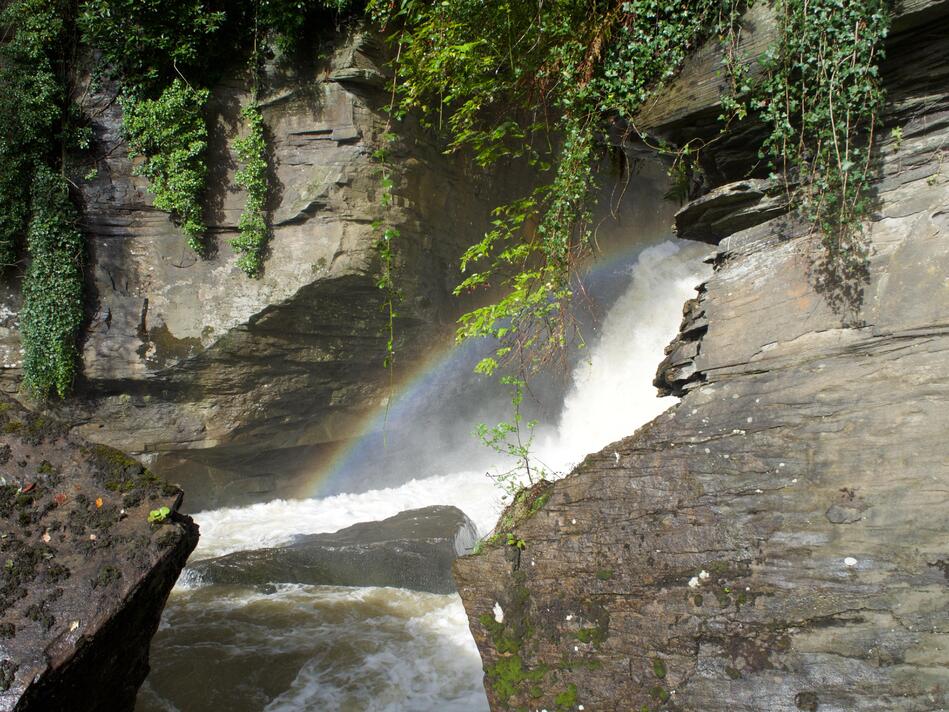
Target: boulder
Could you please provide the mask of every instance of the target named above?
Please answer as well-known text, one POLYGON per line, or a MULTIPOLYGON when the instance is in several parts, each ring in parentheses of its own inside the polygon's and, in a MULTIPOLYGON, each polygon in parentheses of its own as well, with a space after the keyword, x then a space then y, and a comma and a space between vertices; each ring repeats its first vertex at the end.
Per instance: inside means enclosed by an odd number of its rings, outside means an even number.
POLYGON ((158 626, 164 603, 198 538, 197 525, 177 511, 183 494, 119 451, 77 439, 51 419, 30 413, 4 397, 0 397, 0 662, 0 710, 22 712, 131 712, 139 686, 147 676, 150 640, 158 626))
POLYGON ((292 583, 352 586, 391 586, 435 593, 449 593, 455 590, 451 574, 451 562, 458 556, 470 553, 477 539, 476 527, 463 512, 453 506, 432 506, 420 509, 408 510, 384 520, 360 523, 333 533, 302 536, 288 546, 237 552, 192 564, 189 568, 195 578, 207 583, 251 584, 292 583))

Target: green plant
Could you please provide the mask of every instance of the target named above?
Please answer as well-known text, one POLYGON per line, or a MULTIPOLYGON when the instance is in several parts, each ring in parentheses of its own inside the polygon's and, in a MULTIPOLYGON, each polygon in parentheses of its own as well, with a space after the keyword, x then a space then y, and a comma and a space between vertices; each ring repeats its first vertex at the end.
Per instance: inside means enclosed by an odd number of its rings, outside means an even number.
MULTIPOLYGON (((608 133, 636 133, 636 113, 676 72, 684 60, 705 38, 717 38, 724 50, 723 72, 730 85, 722 100, 722 128, 755 114, 772 128, 761 154, 771 159, 775 176, 794 187, 803 215, 821 236, 826 250, 814 268, 825 284, 865 278, 861 223, 868 214, 869 148, 882 98, 877 69, 889 21, 888 0, 843 4, 836 0, 777 0, 778 40, 764 58, 764 80, 753 80, 737 48, 741 15, 747 3, 736 0, 693 0, 679 4, 665 0, 563 0, 542 4, 448 0, 438 2, 372 0, 369 11, 384 25, 397 28, 399 91, 396 117, 411 111, 446 136, 447 151, 467 150, 481 166, 521 160, 533 166, 541 178, 539 185, 495 212, 492 229, 461 258, 463 277, 456 294, 490 287, 498 297, 460 318, 458 339, 488 337, 497 340, 497 351, 478 366, 487 373, 515 359, 525 371, 548 362, 554 352, 579 336, 566 305, 573 296, 576 267, 594 250, 589 213, 596 165, 609 146, 608 133)), ((656 147, 673 156, 674 199, 685 200, 700 141, 686 141, 681 147, 656 147)))
POLYGON ((871 149, 876 123, 884 98, 878 68, 890 22, 889 0, 843 3, 836 0, 782 0, 776 6, 780 25, 779 40, 763 57, 764 79, 751 93, 753 106, 771 130, 762 148, 762 157, 769 157, 774 174, 783 178, 785 184, 798 186, 796 197, 802 215, 821 237, 825 255, 815 266, 816 284, 835 308, 856 308, 862 297, 862 285, 867 279, 867 249, 862 226, 870 211, 871 149))
POLYGON ((238 226, 239 236, 231 241, 231 245, 239 252, 238 267, 250 277, 259 277, 263 268, 263 258, 269 236, 269 229, 266 216, 266 206, 269 190, 267 152, 264 121, 259 106, 254 102, 245 107, 241 114, 248 124, 247 136, 235 140, 234 145, 238 157, 245 165, 235 173, 235 183, 247 191, 248 196, 238 226))
POLYGON ((24 303, 21 314, 21 329, 24 352, 24 382, 34 396, 45 397, 51 390, 64 397, 74 381, 79 359, 76 341, 83 317, 83 280, 82 275, 83 239, 76 226, 77 217, 69 196, 68 185, 65 179, 45 166, 39 166, 32 185, 32 213, 27 238, 31 259, 23 284, 24 303))
POLYGON ((170 83, 156 100, 127 95, 123 98, 124 126, 131 156, 143 158, 136 171, 148 179, 156 207, 171 213, 181 226, 193 250, 199 254, 206 254, 205 227, 202 215, 202 195, 206 187, 208 172, 206 157, 208 131, 204 115, 204 107, 209 96, 208 90, 194 88, 179 77, 170 83))
POLYGON ((893 149, 894 152, 899 152, 902 146, 903 140, 903 132, 902 127, 898 126, 894 127, 890 130, 890 136, 893 140, 894 144, 893 149))
POLYGON ((152 524, 161 523, 167 519, 171 515, 171 510, 166 506, 161 507, 161 508, 150 511, 147 517, 148 523, 152 524))
MULTIPOLYGON (((202 216, 202 199, 208 175, 206 160, 207 136, 204 114, 210 80, 230 56, 250 57, 256 85, 258 67, 268 46, 289 49, 321 11, 347 12, 350 0, 238 0, 223 9, 214 9, 215 3, 203 0, 84 0, 77 21, 87 42, 101 49, 104 70, 121 82, 123 89, 124 124, 131 156, 144 158, 138 173, 148 178, 156 207, 173 214, 195 252, 205 257, 210 251, 202 216)), ((266 145, 256 100, 244 115, 251 124, 249 136, 238 141, 238 150, 246 164, 236 179, 250 194, 233 244, 240 253, 239 267, 252 278, 260 275, 269 229, 266 222, 267 177, 266 145)))
POLYGON ((501 376, 501 382, 512 387, 512 397, 513 417, 511 422, 502 422, 492 427, 482 423, 477 424, 475 433, 482 443, 499 454, 512 458, 515 464, 511 468, 492 475, 497 484, 510 494, 515 496, 521 489, 525 478, 531 487, 545 478, 546 470, 536 460, 532 452, 532 448, 537 420, 525 421, 521 408, 523 404, 525 381, 511 376, 501 376))
POLYGON ((445 0, 439 3, 373 0, 369 10, 380 23, 397 27, 399 95, 396 117, 414 111, 426 125, 443 130, 449 151, 468 150, 482 166, 518 160, 531 165, 541 176, 540 184, 520 198, 495 210, 493 228, 464 254, 460 265, 465 276, 455 293, 502 287, 497 299, 462 316, 457 333, 460 340, 487 336, 498 341, 497 353, 481 362, 479 370, 489 372, 514 359, 529 370, 542 365, 579 335, 568 308, 577 267, 594 249, 589 205, 596 186, 594 171, 605 144, 601 138, 618 116, 627 120, 674 72, 700 39, 716 32, 725 37, 732 35, 741 4, 730 0, 696 0, 686 3, 646 0, 619 3, 608 0, 561 0, 551 3, 483 3, 470 0, 445 0))
POLYGON ((67 49, 66 26, 63 17, 65 4, 46 0, 15 0, 4 5, 0 18, 5 40, 0 45, 0 176, 0 269, 12 265, 17 259, 18 248, 26 231, 30 214, 30 192, 31 178, 37 163, 45 163, 47 155, 56 150, 56 134, 63 117, 66 92, 60 65, 62 52, 67 49))
POLYGON ((134 93, 158 94, 167 83, 187 71, 201 66, 226 17, 224 11, 211 11, 203 0, 83 0, 77 21, 87 42, 101 51, 103 63, 108 72, 122 81, 126 89, 134 93))

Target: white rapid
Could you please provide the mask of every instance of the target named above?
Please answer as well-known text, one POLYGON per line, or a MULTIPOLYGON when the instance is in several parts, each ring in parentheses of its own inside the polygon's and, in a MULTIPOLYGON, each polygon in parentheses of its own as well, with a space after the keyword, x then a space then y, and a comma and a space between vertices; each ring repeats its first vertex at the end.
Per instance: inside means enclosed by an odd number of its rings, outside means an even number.
POLYGON ((599 337, 587 356, 572 372, 572 386, 565 399, 556 431, 541 442, 540 453, 545 462, 557 472, 567 472, 588 454, 632 433, 671 405, 675 398, 657 398, 653 380, 665 347, 677 333, 684 301, 694 295, 694 289, 709 269, 701 261, 709 250, 704 246, 667 241, 643 250, 630 270, 629 285, 607 313, 599 330, 599 337))
MULTIPOLYGON (((481 665, 459 598, 393 589, 279 586, 268 594, 244 587, 192 586, 186 576, 172 595, 152 651, 152 674, 139 697, 137 712, 203 712, 213 710, 286 712, 302 710, 380 712, 475 712, 488 709, 481 683, 481 665)), ((538 436, 539 456, 548 467, 563 473, 587 454, 627 435, 671 405, 672 399, 657 399, 651 382, 665 346, 676 333, 683 303, 707 272, 701 261, 707 250, 669 241, 644 249, 630 269, 628 287, 608 312, 584 360, 577 367, 557 425, 538 436)), ((501 507, 501 493, 481 469, 416 479, 397 487, 309 500, 281 501, 196 514, 202 535, 194 560, 236 551, 282 544, 297 534, 334 531, 357 522, 381 519, 406 509, 436 504, 455 504, 472 518, 483 535, 492 528, 501 507)))

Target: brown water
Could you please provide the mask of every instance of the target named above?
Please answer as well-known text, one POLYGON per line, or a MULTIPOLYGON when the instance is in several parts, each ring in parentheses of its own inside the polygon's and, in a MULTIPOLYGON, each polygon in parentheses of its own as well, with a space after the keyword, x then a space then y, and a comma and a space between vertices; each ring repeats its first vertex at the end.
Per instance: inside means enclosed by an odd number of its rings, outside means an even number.
POLYGON ((152 671, 139 696, 136 712, 271 712, 334 710, 360 712, 394 710, 477 712, 488 709, 481 685, 481 662, 465 627, 464 614, 458 596, 425 594, 390 588, 354 588, 284 585, 269 595, 251 588, 215 585, 173 592, 152 648, 152 671))
MULTIPOLYGON (((152 646, 152 672, 139 695, 136 712, 482 712, 487 709, 480 662, 459 598, 396 589, 278 585, 272 594, 242 586, 189 586, 186 581, 173 592, 152 646)), ((604 319, 597 342, 573 374, 573 387, 564 402, 558 427, 540 434, 536 444, 546 465, 564 472, 584 456, 631 432, 666 408, 670 402, 657 399, 651 381, 664 347, 676 332, 682 304, 706 271, 702 246, 682 250, 667 242, 642 251, 633 266, 624 268, 629 286, 604 319)), ((283 544, 295 535, 337 530, 357 522, 381 519, 406 509, 436 504, 454 504, 467 513, 484 533, 497 521, 499 492, 480 469, 468 472, 419 473, 419 479, 392 488, 313 499, 274 502, 197 514, 202 536, 194 560, 235 551, 283 544)), ((471 423, 458 423, 470 432, 471 423)))

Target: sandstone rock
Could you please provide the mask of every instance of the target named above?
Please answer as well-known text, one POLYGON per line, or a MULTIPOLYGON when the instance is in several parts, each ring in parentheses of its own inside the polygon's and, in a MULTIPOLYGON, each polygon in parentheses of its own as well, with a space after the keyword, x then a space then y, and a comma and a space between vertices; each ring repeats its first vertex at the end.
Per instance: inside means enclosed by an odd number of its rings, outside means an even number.
POLYGON ((167 485, 119 451, 73 439, 62 425, 29 412, 0 396, 0 558, 4 563, 0 574, 0 710, 23 712, 120 712, 132 710, 137 690, 148 673, 148 650, 166 598, 198 538, 197 526, 176 511, 181 501, 181 490, 167 485), (163 522, 148 523, 149 512, 166 506, 169 512, 163 522))
MULTIPOLYGON (((446 157, 437 138, 408 119, 391 127, 398 138, 389 148, 395 183, 393 207, 383 212, 375 150, 381 146, 386 123, 385 50, 374 34, 357 30, 339 36, 327 57, 311 65, 269 66, 261 99, 273 164, 272 237, 262 279, 253 281, 240 272, 228 240, 234 237, 245 195, 234 187, 233 174, 238 165, 228 141, 245 130, 238 115, 249 96, 247 84, 234 78, 214 87, 212 100, 211 179, 206 217, 219 252, 209 261, 196 258, 167 214, 153 208, 146 180, 133 175, 121 134, 121 109, 109 82, 86 96, 95 142, 95 164, 77 167, 74 181, 82 187, 84 228, 90 243, 91 318, 83 345, 83 378, 75 398, 49 407, 83 436, 130 452, 179 482, 189 491, 188 507, 196 509, 299 495, 317 459, 329 459, 365 422, 383 411, 390 392, 389 375, 382 366, 387 336, 381 291, 375 286, 378 263, 374 221, 383 219, 401 231, 396 251, 399 286, 406 297, 399 308, 396 382, 411 375, 435 345, 450 342, 460 303, 451 297, 461 251, 483 234, 492 207, 523 189, 524 181, 511 170, 489 178, 458 157, 446 157), (82 179, 94 167, 97 176, 89 182, 82 179)), ((16 283, 0 287, 0 388, 14 394, 20 381, 16 283)))
POLYGON ((250 584, 295 583, 352 586, 392 586, 436 593, 449 593, 455 590, 451 574, 451 563, 457 556, 470 553, 477 539, 476 527, 458 508, 447 506, 432 506, 408 511, 380 521, 360 523, 334 533, 302 536, 292 544, 281 547, 238 552, 193 564, 189 568, 193 576, 206 583, 250 584))
POLYGON ((552 485, 543 508, 514 527, 525 548, 498 546, 455 562, 456 581, 485 664, 485 683, 493 709, 688 710, 743 712, 817 710, 922 712, 949 708, 949 589, 947 575, 949 464, 949 210, 949 22, 944 18, 917 32, 892 38, 884 74, 891 98, 885 125, 902 127, 904 142, 880 141, 875 215, 866 233, 871 246, 866 280, 851 286, 821 263, 818 237, 789 217, 773 219, 723 238, 713 275, 686 309, 683 328, 657 378, 661 389, 683 395, 682 402, 631 436, 589 457, 570 476, 552 485))

